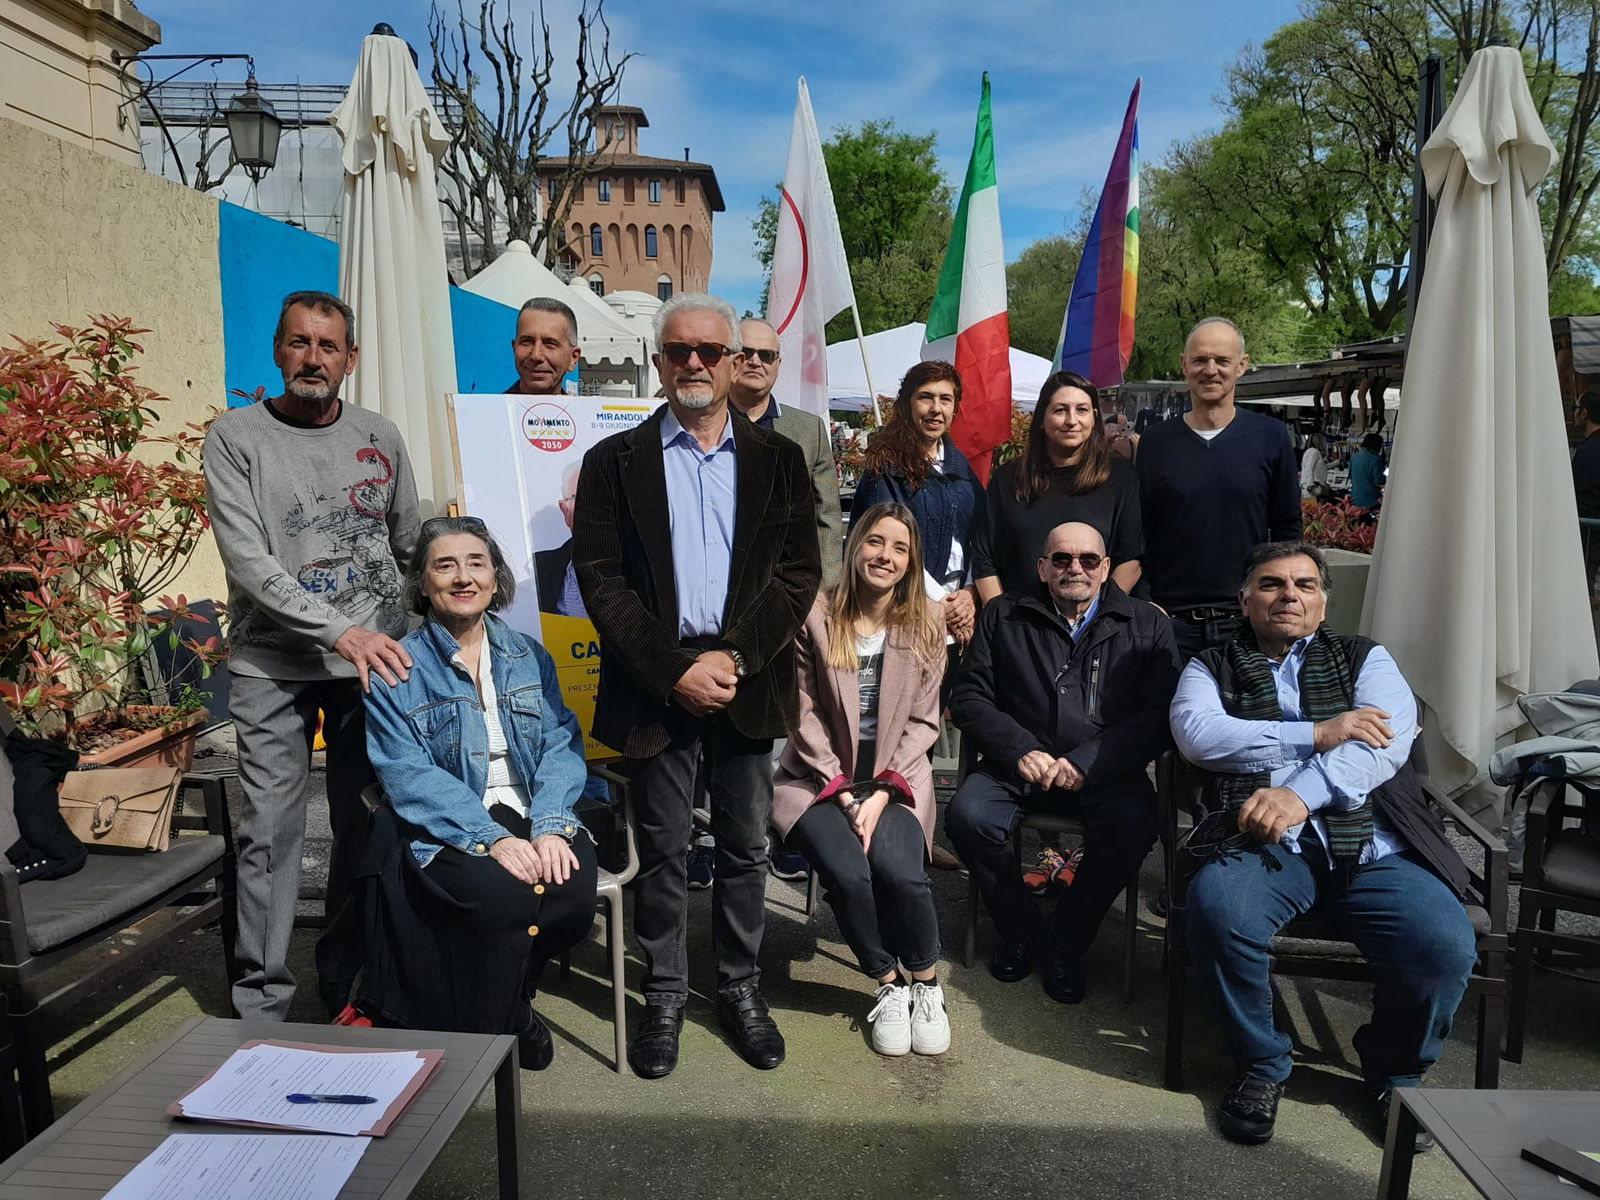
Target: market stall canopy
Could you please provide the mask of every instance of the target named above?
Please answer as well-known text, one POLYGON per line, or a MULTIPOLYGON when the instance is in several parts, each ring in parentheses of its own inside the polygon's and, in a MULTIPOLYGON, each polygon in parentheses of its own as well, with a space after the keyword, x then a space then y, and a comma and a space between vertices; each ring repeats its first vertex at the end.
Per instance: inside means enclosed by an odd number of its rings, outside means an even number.
MULTIPOLYGON (((1239 400, 1275 403, 1294 403, 1288 397, 1317 392, 1328 379, 1336 381, 1334 400, 1339 401, 1338 381, 1384 378, 1393 386, 1402 383, 1406 364, 1406 341, 1402 336, 1342 346, 1329 358, 1303 362, 1253 365, 1237 383, 1236 395, 1239 400)), ((1386 394, 1386 404, 1393 403, 1399 394, 1392 386, 1386 394)))
MULTIPOLYGON (((608 363, 642 372, 648 364, 648 343, 588 288, 571 288, 534 256, 528 243, 520 239, 511 241, 497 259, 461 285, 463 289, 518 309, 528 300, 537 297, 560 300, 573 308, 578 321, 582 360, 594 364, 608 363)), ((514 330, 508 327, 506 339, 509 348, 514 330)), ((507 367, 511 362, 508 348, 507 367)))
POLYGON ((1573 369, 1581 374, 1591 375, 1600 374, 1600 316, 1589 315, 1585 316, 1572 316, 1567 318, 1573 355, 1573 369))
POLYGON ((356 316, 355 340, 362 350, 358 367, 345 389, 345 398, 388 417, 399 429, 412 460, 423 511, 441 511, 454 495, 454 473, 444 397, 456 389, 453 334, 435 164, 450 140, 426 93, 405 41, 392 35, 367 35, 349 91, 329 120, 343 140, 344 189, 340 244, 339 289, 356 316))
MULTIPOLYGON (((905 372, 919 361, 925 338, 925 326, 919 322, 868 335, 865 339, 873 380, 880 393, 893 397, 905 372)), ((837 411, 860 411, 870 407, 872 398, 866 379, 859 343, 853 338, 829 345, 827 352, 830 408, 837 411)), ((1016 407, 1031 411, 1046 379, 1053 371, 1051 360, 1011 347, 1010 358, 1013 403, 1016 407)))
POLYGON ((1396 435, 1360 628, 1389 649, 1422 705, 1421 719, 1431 775, 1442 788, 1459 793, 1484 779, 1497 742, 1523 723, 1518 696, 1563 690, 1599 670, 1549 318, 1543 241, 1535 195, 1556 155, 1530 95, 1520 54, 1508 47, 1487 47, 1473 55, 1452 104, 1419 156, 1438 210, 1407 360, 1406 417, 1396 435))

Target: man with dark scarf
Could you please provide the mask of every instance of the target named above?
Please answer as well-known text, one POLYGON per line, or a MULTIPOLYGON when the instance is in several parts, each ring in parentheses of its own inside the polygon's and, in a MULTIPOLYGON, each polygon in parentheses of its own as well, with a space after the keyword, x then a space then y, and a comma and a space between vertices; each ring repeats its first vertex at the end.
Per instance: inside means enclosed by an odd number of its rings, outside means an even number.
POLYGON ((1198 975, 1220 998, 1228 1048, 1240 1070, 1219 1107, 1219 1128, 1231 1140, 1255 1144, 1269 1140, 1291 1065, 1291 1040, 1273 1024, 1269 944, 1282 927, 1313 908, 1341 922, 1377 974, 1372 1018, 1354 1037, 1371 1112, 1382 1121, 1394 1087, 1415 1086, 1440 1054, 1476 957, 1474 932, 1460 900, 1467 874, 1407 759, 1418 730, 1414 698, 1390 654, 1369 639, 1334 634, 1323 623, 1330 580, 1323 554, 1306 542, 1260 544, 1246 557, 1239 599, 1247 624, 1227 643, 1205 651, 1186 666, 1171 708, 1172 733, 1184 758, 1210 773, 1210 798, 1220 812, 1195 831, 1190 851, 1206 857, 1189 886, 1183 930, 1198 975))

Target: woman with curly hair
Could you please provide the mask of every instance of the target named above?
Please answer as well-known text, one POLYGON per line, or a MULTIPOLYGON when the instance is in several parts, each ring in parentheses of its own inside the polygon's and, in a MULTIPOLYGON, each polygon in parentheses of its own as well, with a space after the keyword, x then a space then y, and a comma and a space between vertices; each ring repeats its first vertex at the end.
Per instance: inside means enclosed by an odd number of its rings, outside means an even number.
POLYGON ((890 419, 872 438, 867 450, 865 468, 856 490, 851 513, 863 512, 879 502, 893 501, 907 506, 914 515, 920 535, 924 582, 929 598, 938 604, 945 629, 962 646, 971 638, 976 612, 976 591, 963 585, 971 568, 970 538, 983 491, 965 457, 948 436, 961 404, 962 382, 959 374, 949 362, 925 361, 913 366, 903 377, 890 419))

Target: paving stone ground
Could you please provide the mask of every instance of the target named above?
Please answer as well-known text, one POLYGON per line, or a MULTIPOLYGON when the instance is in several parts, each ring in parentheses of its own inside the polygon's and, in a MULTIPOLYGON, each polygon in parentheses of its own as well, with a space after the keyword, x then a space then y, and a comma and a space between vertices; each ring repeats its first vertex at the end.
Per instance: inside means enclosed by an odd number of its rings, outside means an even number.
MULTIPOLYGON (((1092 990, 1083 1005, 1062 1008, 1046 999, 1035 981, 1000 985, 979 963, 970 970, 957 963, 968 888, 962 872, 937 871, 934 881, 948 958, 941 967, 955 1035, 950 1052, 939 1058, 880 1059, 869 1049, 864 1020, 871 996, 825 906, 808 920, 802 884, 770 881, 763 989, 788 1040, 788 1061, 774 1072, 755 1072, 735 1057, 715 1025, 708 892, 691 893, 691 997, 680 1068, 664 1081, 645 1081, 611 1071, 610 979, 605 956, 593 941, 574 952, 570 977, 549 976, 538 1007, 556 1034, 557 1055, 548 1072, 523 1074, 525 1195, 545 1197, 811 1197, 900 1196, 1342 1198, 1374 1195, 1382 1152, 1361 1122, 1349 1038, 1368 1010, 1368 988, 1328 981, 1283 981, 1280 998, 1300 1050, 1274 1141, 1263 1147, 1237 1147, 1218 1136, 1211 1110, 1231 1071, 1215 1047, 1215 1024, 1197 1013, 1191 1021, 1186 1092, 1161 1087, 1163 1007, 1159 919, 1142 909, 1136 999, 1126 1006, 1117 999, 1120 911, 1114 910, 1088 961, 1092 990)), ((58 1110, 64 1111, 189 1016, 228 1012, 219 936, 214 928, 190 937, 122 985, 62 1015, 52 1056, 58 1110)), ((1506 1088, 1593 1089, 1600 1085, 1599 989, 1578 980, 1543 974, 1536 981, 1526 1062, 1503 1065, 1506 1088)), ((495 1176, 492 1108, 486 1099, 451 1140, 417 1195, 442 1198, 492 1196, 495 1176)), ((1430 1084, 1470 1088, 1476 1017, 1465 1008, 1430 1084)), ((1421 1199, 1475 1196, 1441 1153, 1418 1161, 1412 1195, 1421 1199)), ((292 1016, 318 1021, 312 962, 315 928, 297 929, 292 954, 302 985, 292 1016)), ((327 831, 320 775, 314 779, 305 891, 321 886, 327 831)), ((210 736, 196 769, 226 771, 231 751, 226 732, 210 736)), ((1156 887, 1159 865, 1153 856, 1145 870, 1145 901, 1156 887)), ((639 963, 630 955, 630 985, 636 986, 639 963)))

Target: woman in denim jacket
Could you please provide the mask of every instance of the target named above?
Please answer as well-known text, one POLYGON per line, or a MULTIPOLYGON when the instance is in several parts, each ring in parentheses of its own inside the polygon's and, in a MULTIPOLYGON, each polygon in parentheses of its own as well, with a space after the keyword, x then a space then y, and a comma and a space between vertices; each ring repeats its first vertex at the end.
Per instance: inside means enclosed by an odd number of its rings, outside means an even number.
MULTIPOLYGON (((573 811, 586 777, 582 731, 562 700, 552 659, 542 646, 490 614, 511 602, 515 586, 502 552, 480 519, 459 516, 424 522, 406 583, 410 608, 428 619, 401 642, 413 660, 407 678, 392 687, 375 679, 367 701, 368 755, 409 847, 408 879, 423 884, 404 889, 404 906, 436 936, 427 938, 441 1028, 518 1034, 522 1066, 542 1070, 553 1058, 552 1036, 529 1004, 545 962, 585 938, 593 922, 596 892, 595 850, 573 811)), ((384 929, 395 935, 393 913, 386 913, 384 929)), ((415 1012, 415 996, 395 1002, 415 1012)))

